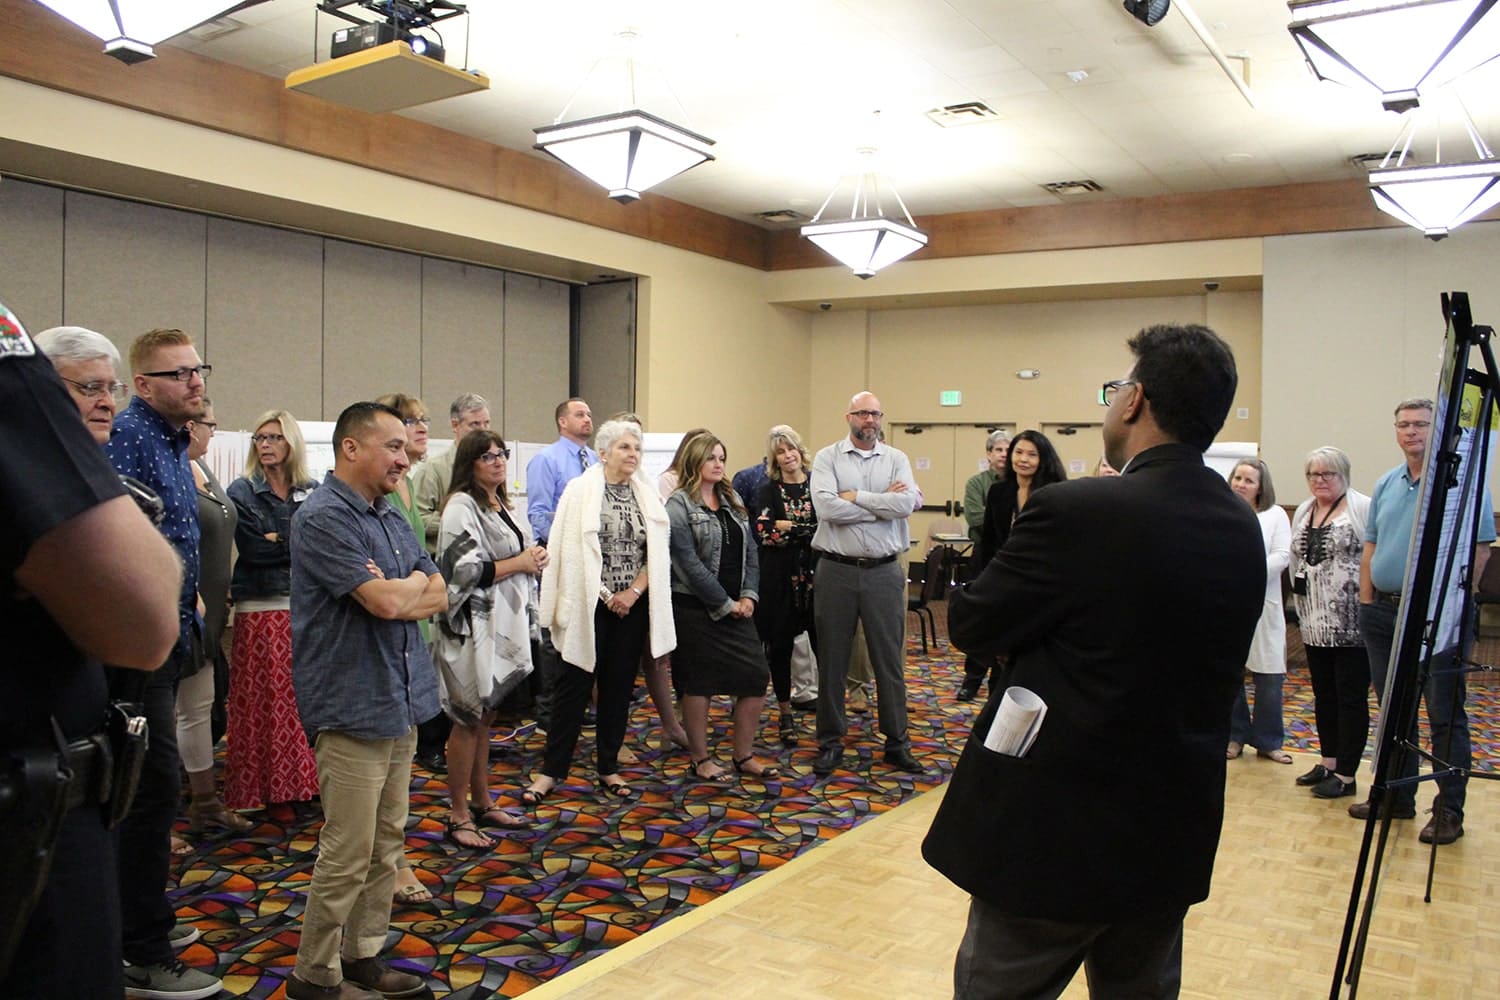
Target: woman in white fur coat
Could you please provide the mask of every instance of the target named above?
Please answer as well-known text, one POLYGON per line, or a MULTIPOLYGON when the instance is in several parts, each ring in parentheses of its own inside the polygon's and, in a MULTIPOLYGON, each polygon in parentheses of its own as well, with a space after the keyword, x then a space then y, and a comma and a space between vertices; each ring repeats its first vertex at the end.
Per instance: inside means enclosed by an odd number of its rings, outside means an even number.
POLYGON ((670 597, 669 521, 659 497, 634 474, 640 463, 642 444, 639 426, 625 421, 610 421, 599 427, 594 441, 603 461, 571 480, 558 501, 548 547, 550 560, 543 574, 540 611, 542 626, 547 628, 564 664, 555 682, 553 711, 541 773, 535 775, 521 796, 528 805, 537 806, 568 774, 590 694, 597 681, 597 768, 601 791, 622 798, 634 794, 618 771, 618 755, 624 738, 634 680, 643 647, 655 658, 668 654, 676 644, 670 597))

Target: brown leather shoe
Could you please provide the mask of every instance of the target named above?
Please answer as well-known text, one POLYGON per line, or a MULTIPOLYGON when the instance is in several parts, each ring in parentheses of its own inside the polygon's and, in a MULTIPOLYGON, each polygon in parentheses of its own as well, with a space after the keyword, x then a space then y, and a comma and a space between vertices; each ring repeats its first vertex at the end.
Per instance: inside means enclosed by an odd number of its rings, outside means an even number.
MULTIPOLYGON (((1370 802, 1368 799, 1362 802, 1354 804, 1348 807, 1348 815, 1358 820, 1366 820, 1370 813, 1370 802)), ((1411 819, 1415 817, 1415 804, 1407 805, 1393 804, 1392 813, 1394 819, 1411 819)))
POLYGON ((1419 840, 1423 843, 1444 845, 1452 843, 1464 835, 1463 824, 1456 814, 1440 806, 1436 806, 1431 810, 1432 818, 1419 833, 1419 840))
POLYGON ((391 968, 385 961, 377 956, 357 960, 341 959, 342 969, 345 979, 373 991, 384 997, 408 997, 420 994, 426 989, 425 984, 419 976, 391 968))
POLYGON ((305 981, 293 974, 287 979, 285 996, 290 1000, 382 1000, 381 994, 363 988, 347 980, 336 986, 327 987, 305 981))

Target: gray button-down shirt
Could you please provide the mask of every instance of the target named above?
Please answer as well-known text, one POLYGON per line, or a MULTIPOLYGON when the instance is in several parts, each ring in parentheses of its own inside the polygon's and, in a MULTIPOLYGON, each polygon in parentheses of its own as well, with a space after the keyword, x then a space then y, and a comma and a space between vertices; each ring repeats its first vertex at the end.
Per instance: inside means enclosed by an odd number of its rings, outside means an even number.
POLYGON ((369 740, 398 738, 439 711, 437 680, 428 651, 415 621, 387 620, 369 614, 351 593, 373 578, 366 564, 371 560, 392 580, 408 577, 415 568, 430 575, 439 572, 402 514, 382 496, 371 503, 329 472, 321 489, 314 490, 295 515, 291 544, 291 584, 290 607, 293 650, 293 679, 302 725, 311 737, 326 729, 369 740))
POLYGON ((901 451, 879 441, 871 451, 859 450, 848 437, 817 452, 810 479, 813 503, 819 523, 811 546, 817 550, 855 558, 879 558, 908 551, 910 541, 908 517, 923 505, 922 495, 913 477, 908 457, 901 451), (887 493, 888 488, 898 480, 908 485, 905 493, 887 493), (855 501, 842 500, 837 494, 851 490, 858 491, 855 501))

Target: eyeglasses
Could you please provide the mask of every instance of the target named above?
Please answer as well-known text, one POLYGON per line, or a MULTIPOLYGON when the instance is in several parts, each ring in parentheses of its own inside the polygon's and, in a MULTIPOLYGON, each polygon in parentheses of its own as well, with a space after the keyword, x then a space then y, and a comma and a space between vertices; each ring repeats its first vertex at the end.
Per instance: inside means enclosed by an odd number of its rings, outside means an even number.
POLYGON ((407 426, 413 426, 420 425, 424 427, 430 426, 430 418, 425 416, 403 417, 403 424, 407 426))
POLYGON ((495 452, 487 452, 478 456, 478 460, 487 465, 492 464, 502 459, 508 459, 511 453, 509 449, 505 448, 495 452))
POLYGON ((265 443, 276 445, 287 440, 283 434, 268 433, 253 435, 251 440, 256 446, 265 443))
POLYGON ((1411 429, 1424 430, 1431 427, 1431 421, 1399 421, 1394 424, 1395 428, 1401 431, 1405 431, 1411 429))
POLYGON ((215 431, 218 425, 216 422, 203 420, 196 420, 192 421, 194 428, 207 428, 211 433, 215 431))
POLYGON ((1107 381, 1102 384, 1099 395, 1099 404, 1103 406, 1110 406, 1117 393, 1122 389, 1128 386, 1138 384, 1133 378, 1107 381))
POLYGON ((88 399, 98 399, 108 393, 117 403, 123 403, 126 399, 128 394, 126 385, 119 381, 93 381, 85 383, 62 377, 62 380, 73 386, 88 399))
POLYGON ((1320 481, 1331 481, 1340 478, 1340 473, 1333 471, 1306 472, 1306 479, 1311 482, 1320 481))
POLYGON ((862 420, 867 419, 880 419, 884 416, 883 411, 862 409, 849 411, 849 415, 854 416, 862 420))
POLYGON ((139 374, 149 377, 155 377, 170 378, 179 382, 188 382, 196 375, 206 380, 212 374, 212 366, 206 363, 192 367, 180 367, 173 370, 149 372, 143 372, 139 374))

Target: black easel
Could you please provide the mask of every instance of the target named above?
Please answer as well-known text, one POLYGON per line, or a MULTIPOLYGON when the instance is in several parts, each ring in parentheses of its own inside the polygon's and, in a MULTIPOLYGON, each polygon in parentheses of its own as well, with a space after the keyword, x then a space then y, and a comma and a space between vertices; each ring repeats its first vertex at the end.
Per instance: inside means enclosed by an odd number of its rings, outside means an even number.
MULTIPOLYGON (((1389 789, 1452 775, 1500 780, 1500 773, 1470 773, 1447 762, 1452 750, 1447 746, 1425 753, 1408 734, 1416 733, 1417 716, 1435 655, 1457 646, 1451 670, 1467 673, 1473 669, 1466 658, 1473 641, 1472 559, 1481 517, 1492 518, 1494 512, 1480 509, 1500 376, 1491 344, 1493 329, 1473 324, 1467 292, 1452 292, 1440 296, 1447 336, 1432 442, 1428 450, 1402 594, 1402 602, 1376 743, 1377 752, 1370 814, 1365 825, 1329 1000, 1356 997, 1368 933, 1375 909, 1380 870, 1390 832, 1389 789), (1433 584, 1457 579, 1463 578, 1456 637, 1449 628, 1439 632, 1453 587, 1433 584), (1430 761, 1433 773, 1409 778, 1399 777, 1409 753, 1430 761), (1467 386, 1479 388, 1479 405, 1464 401, 1467 386), (1471 354, 1478 350, 1485 370, 1469 370, 1471 354), (1474 515, 1465 522, 1461 513, 1472 505, 1474 515), (1445 518, 1456 518, 1445 534, 1445 518)), ((1438 845, 1434 842, 1430 851, 1425 900, 1430 902, 1438 845)))

